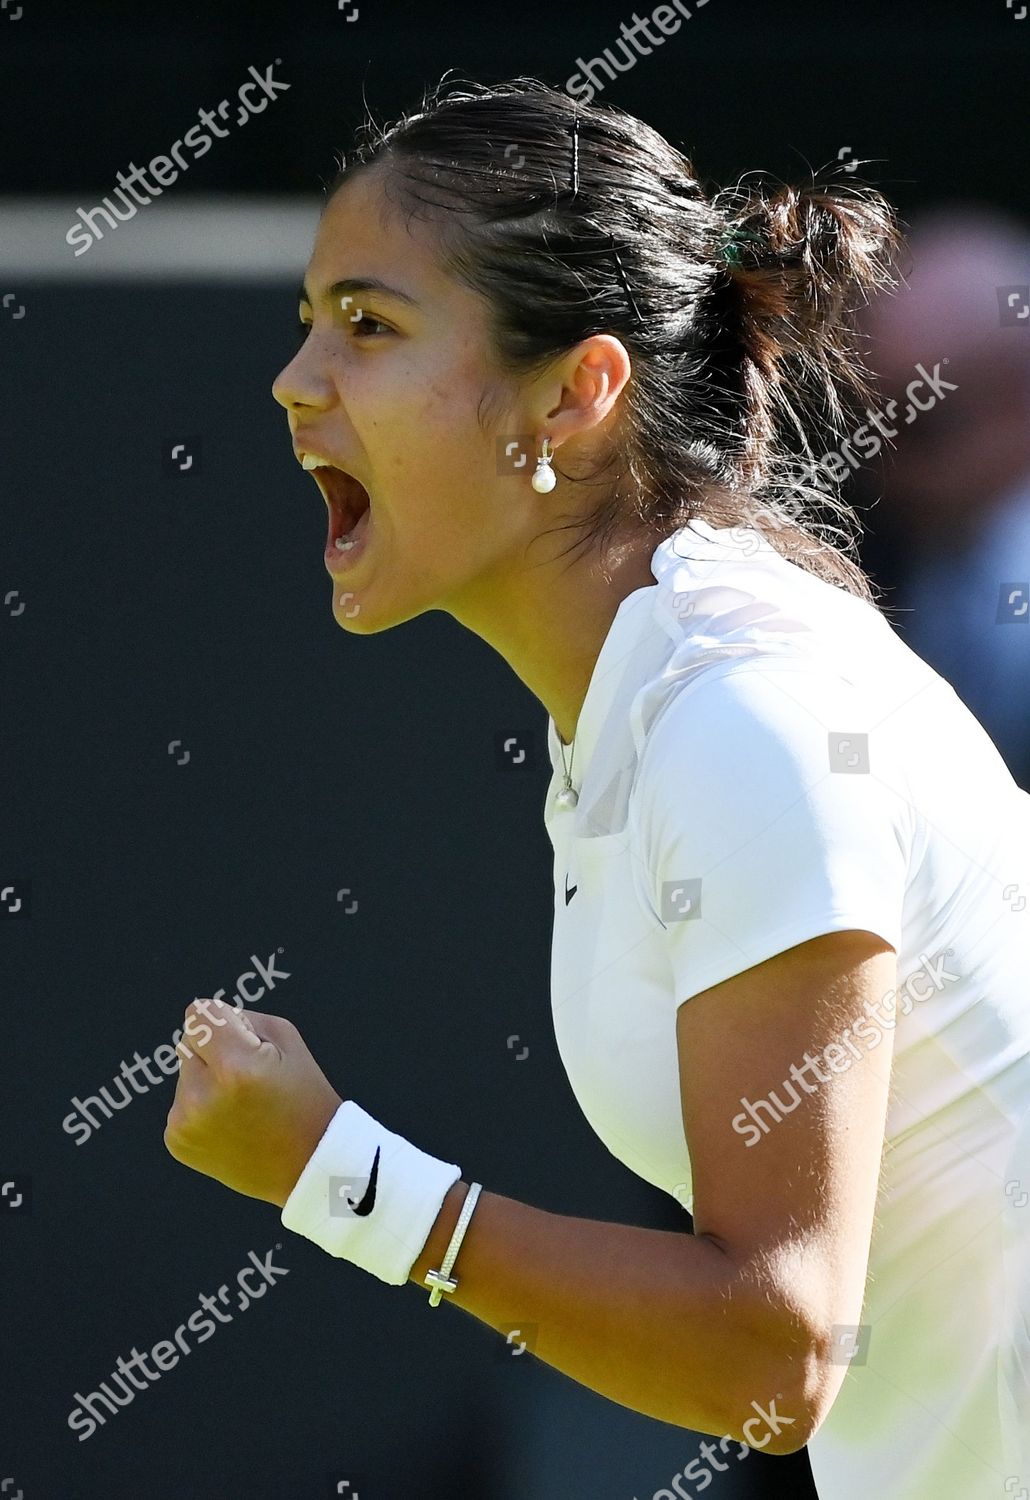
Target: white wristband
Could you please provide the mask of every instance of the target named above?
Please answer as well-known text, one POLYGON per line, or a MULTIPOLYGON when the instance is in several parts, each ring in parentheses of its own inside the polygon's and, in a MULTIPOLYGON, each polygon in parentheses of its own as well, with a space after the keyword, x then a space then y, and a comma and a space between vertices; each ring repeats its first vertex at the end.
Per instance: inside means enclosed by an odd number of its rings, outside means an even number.
POLYGON ((460 1168, 425 1153, 399 1135, 385 1128, 351 1099, 341 1103, 282 1208, 281 1221, 286 1228, 312 1240, 332 1256, 348 1259, 390 1285, 403 1285, 425 1245, 450 1187, 461 1178, 460 1168))

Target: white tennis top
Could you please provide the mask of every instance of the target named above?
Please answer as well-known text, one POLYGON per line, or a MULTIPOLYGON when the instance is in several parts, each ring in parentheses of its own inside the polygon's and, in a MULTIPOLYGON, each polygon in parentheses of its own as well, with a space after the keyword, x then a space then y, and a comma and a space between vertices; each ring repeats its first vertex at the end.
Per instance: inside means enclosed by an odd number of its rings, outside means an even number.
MULTIPOLYGON (((827 1500, 1000 1500, 1030 1493, 1030 797, 1018 788, 988 736, 947 683, 907 647, 878 609, 790 564, 752 531, 693 522, 659 544, 650 566, 657 582, 623 599, 597 659, 576 730, 572 776, 579 805, 559 809, 563 762, 553 718, 547 726, 552 768, 544 819, 554 850, 552 1009, 557 1044, 577 1101, 602 1142, 631 1170, 690 1207, 691 1162, 681 1114, 675 1011, 692 996, 784 950, 827 931, 864 928, 883 937, 898 953, 895 1050, 884 1159, 860 1330, 841 1336, 841 1360, 850 1364, 841 1392, 808 1449, 819 1494, 827 1500)), ((758 1109, 736 1117, 743 1147, 776 1124, 758 1109)), ((866 1036, 849 1044, 853 1057, 882 1037, 872 1023, 866 1036)), ((801 1096, 777 1090, 783 1113, 801 1096)), ((989 619, 984 630, 1021 628, 989 619)))

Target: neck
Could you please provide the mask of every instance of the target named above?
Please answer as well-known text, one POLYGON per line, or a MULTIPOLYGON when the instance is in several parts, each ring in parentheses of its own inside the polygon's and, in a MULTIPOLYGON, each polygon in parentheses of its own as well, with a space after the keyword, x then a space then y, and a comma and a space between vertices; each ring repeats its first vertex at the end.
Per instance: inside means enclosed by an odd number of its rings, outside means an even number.
POLYGON ((544 560, 520 565, 500 575, 477 579, 475 587, 446 606, 454 618, 494 647, 552 717, 563 745, 571 746, 594 667, 619 606, 629 594, 656 583, 649 564, 660 538, 639 534, 609 543, 603 562, 597 550, 582 553, 572 561, 558 556, 563 536, 544 536, 532 550, 548 549, 544 560))

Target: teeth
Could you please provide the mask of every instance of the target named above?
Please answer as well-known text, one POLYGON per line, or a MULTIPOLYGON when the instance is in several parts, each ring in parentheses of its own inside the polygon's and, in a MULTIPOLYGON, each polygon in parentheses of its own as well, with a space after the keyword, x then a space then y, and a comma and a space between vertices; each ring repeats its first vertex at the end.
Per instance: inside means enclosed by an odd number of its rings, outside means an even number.
POLYGON ((343 537, 336 540, 334 544, 338 550, 343 551, 353 548, 356 544, 356 540, 343 537))
POLYGON ((327 466, 324 460, 315 455, 304 453, 302 461, 302 466, 305 471, 309 471, 322 466, 327 466))

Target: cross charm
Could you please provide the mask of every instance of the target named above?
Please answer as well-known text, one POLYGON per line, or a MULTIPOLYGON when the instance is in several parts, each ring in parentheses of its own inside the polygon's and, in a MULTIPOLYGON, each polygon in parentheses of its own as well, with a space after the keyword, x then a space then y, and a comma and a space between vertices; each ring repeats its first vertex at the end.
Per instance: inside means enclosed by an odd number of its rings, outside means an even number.
POLYGON ((453 1292, 459 1286, 456 1278, 449 1276, 445 1276, 439 1271, 429 1270, 424 1277, 424 1284, 433 1288, 429 1300, 430 1307, 438 1305, 444 1291, 453 1292))

